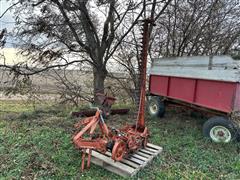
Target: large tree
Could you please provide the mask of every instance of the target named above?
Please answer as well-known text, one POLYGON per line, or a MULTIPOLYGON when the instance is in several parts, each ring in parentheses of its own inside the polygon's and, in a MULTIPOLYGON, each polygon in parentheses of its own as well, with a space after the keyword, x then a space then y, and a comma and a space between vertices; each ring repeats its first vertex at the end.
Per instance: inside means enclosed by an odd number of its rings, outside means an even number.
MULTIPOLYGON (((157 1, 133 0, 126 1, 118 0, 35 0, 31 1, 25 0, 21 0, 14 8, 16 22, 16 26, 14 34, 17 38, 23 55, 29 56, 31 68, 26 63, 12 67, 9 67, 19 74, 26 74, 30 75, 50 68, 66 66, 75 63, 86 63, 92 68, 93 74, 93 79, 94 93, 103 91, 104 87, 104 81, 108 73, 106 66, 109 60, 118 48, 126 36, 130 33, 132 29, 142 17, 143 13, 147 11, 147 5, 154 9, 156 5, 162 5, 169 4, 170 0, 157 1), (68 53, 76 58, 67 58, 68 53), (39 69, 32 68, 34 66, 39 69)), ((17 4, 16 0, 11 3, 17 4)))

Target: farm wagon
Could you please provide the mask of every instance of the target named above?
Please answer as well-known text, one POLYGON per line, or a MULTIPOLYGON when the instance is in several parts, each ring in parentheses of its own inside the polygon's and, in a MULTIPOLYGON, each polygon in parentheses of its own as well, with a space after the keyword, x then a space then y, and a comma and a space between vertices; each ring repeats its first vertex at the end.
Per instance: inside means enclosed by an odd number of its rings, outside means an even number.
POLYGON ((169 103, 174 103, 191 107, 196 109, 210 112, 213 116, 205 122, 203 126, 203 135, 210 138, 215 142, 229 142, 239 137, 240 121, 240 65, 240 61, 235 60, 228 56, 195 56, 193 57, 186 57, 166 58, 154 59, 149 74, 150 74, 149 81, 149 90, 150 98, 148 108, 150 115, 155 116, 163 116, 165 112, 165 105, 169 103))

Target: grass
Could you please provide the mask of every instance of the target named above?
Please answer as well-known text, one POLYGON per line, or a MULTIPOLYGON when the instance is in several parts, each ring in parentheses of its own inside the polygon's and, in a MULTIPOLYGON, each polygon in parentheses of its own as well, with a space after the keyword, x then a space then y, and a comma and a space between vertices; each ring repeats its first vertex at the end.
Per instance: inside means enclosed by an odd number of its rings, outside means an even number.
MULTIPOLYGON (((30 105, 26 105, 17 101, 0 101, 0 179, 67 179, 124 179, 118 176, 92 164, 90 170, 80 173, 81 158, 80 154, 74 147, 71 142, 71 137, 74 132, 73 125, 77 120, 70 117, 69 112, 57 107, 48 106, 35 109, 30 105)), ((201 127, 204 119, 191 116, 187 113, 180 110, 169 110, 163 119, 152 119, 147 117, 148 126, 151 132, 151 136, 150 141, 163 147, 164 151, 159 157, 154 160, 152 164, 136 175, 133 179, 232 179, 240 179, 240 147, 239 143, 222 144, 215 144, 204 138, 201 133, 201 127)), ((117 127, 129 120, 135 121, 129 114, 124 116, 114 116, 108 119, 108 123, 117 127)))

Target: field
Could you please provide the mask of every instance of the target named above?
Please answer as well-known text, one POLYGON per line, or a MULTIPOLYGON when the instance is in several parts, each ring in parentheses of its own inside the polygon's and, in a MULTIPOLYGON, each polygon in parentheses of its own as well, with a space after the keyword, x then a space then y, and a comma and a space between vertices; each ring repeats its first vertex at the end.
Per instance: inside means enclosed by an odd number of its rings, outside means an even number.
MULTIPOLYGON (((26 105, 19 101, 0 101, 0 179, 105 179, 122 179, 122 178, 92 164, 90 170, 80 173, 81 158, 80 153, 76 150, 71 142, 71 137, 74 132, 73 125, 78 120, 70 117, 69 113, 72 109, 65 107, 55 106, 51 104, 45 105, 39 105, 35 110, 30 104, 26 105)), ((150 142, 162 146, 164 150, 160 156, 147 168, 146 168, 138 174, 132 179, 234 179, 240 179, 240 143, 220 144, 215 144, 204 138, 201 133, 201 127, 204 120, 200 116, 192 117, 189 113, 179 109, 169 109, 164 119, 152 119, 147 117, 148 126, 151 132, 150 142)), ((131 112, 129 115, 119 116, 115 115, 108 120, 108 123, 117 127, 123 123, 133 120, 131 112)))

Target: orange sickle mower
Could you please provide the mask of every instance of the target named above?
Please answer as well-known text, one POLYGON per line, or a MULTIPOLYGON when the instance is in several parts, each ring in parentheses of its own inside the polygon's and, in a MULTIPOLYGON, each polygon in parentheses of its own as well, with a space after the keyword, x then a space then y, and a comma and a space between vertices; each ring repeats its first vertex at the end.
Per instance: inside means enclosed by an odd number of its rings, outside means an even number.
MULTIPOLYGON (((145 124, 144 113, 145 115, 145 99, 146 77, 147 59, 147 55, 149 36, 149 25, 154 22, 149 19, 143 20, 143 28, 142 47, 140 69, 141 92, 140 99, 138 114, 137 118, 136 123, 132 125, 128 125, 122 128, 118 129, 108 127, 105 122, 103 114, 103 111, 98 108, 97 109, 95 116, 89 117, 82 120, 75 125, 76 128, 82 128, 80 132, 73 136, 73 141, 76 147, 82 151, 82 170, 84 170, 85 164, 85 157, 88 152, 87 167, 90 167, 91 156, 92 150, 95 150, 104 153, 109 150, 112 154, 111 158, 115 161, 122 161, 123 157, 127 156, 131 153, 143 147, 145 147, 148 141, 149 132, 145 124)), ((116 99, 112 97, 105 96, 105 98, 101 97, 103 102, 109 106, 113 104, 116 99)))

